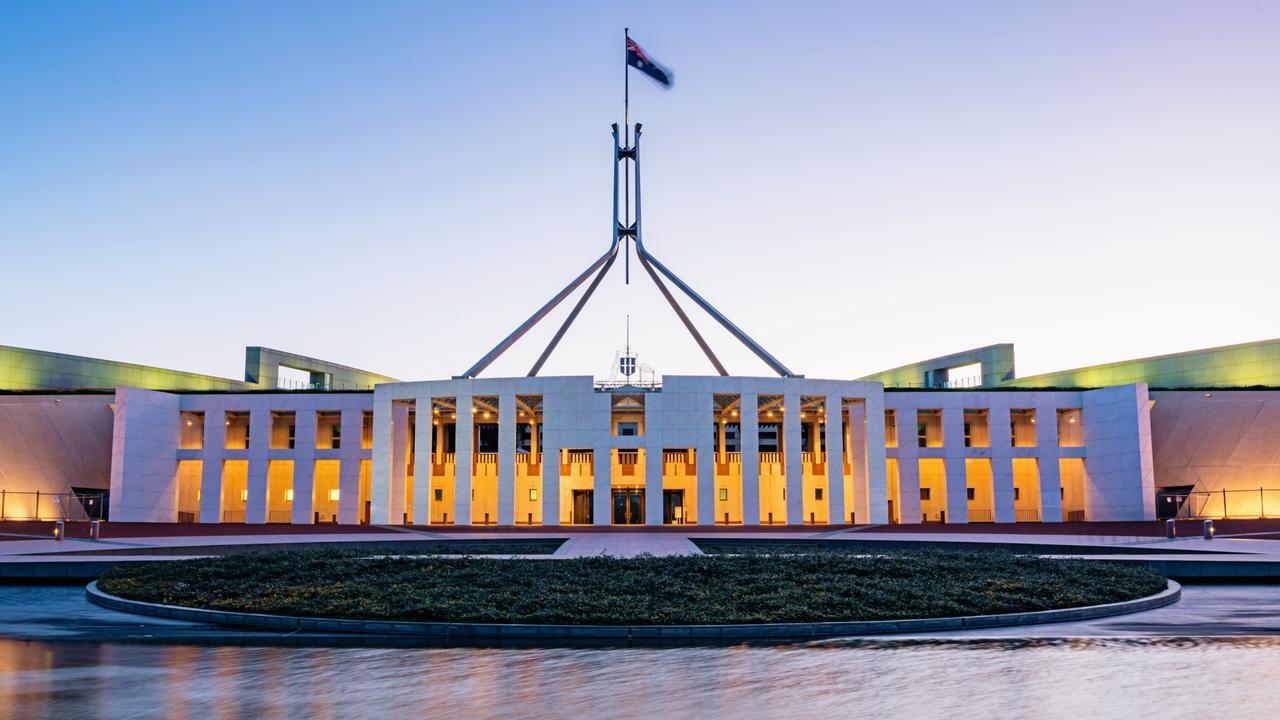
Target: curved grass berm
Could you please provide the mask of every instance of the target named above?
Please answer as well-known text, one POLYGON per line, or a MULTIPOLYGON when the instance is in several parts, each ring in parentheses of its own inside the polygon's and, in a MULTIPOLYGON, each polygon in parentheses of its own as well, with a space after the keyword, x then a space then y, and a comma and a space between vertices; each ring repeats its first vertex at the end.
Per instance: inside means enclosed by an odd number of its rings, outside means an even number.
POLYGON ((787 623, 933 618, 1033 611, 1112 603, 1149 596, 1166 589, 1166 579, 1143 567, 1098 561, 1043 559, 998 552, 911 551, 860 555, 838 552, 767 555, 522 560, 487 558, 370 558, 355 551, 258 552, 218 558, 123 566, 109 572, 98 582, 101 590, 127 599, 224 611, 348 619, 440 622, 609 625, 787 623))

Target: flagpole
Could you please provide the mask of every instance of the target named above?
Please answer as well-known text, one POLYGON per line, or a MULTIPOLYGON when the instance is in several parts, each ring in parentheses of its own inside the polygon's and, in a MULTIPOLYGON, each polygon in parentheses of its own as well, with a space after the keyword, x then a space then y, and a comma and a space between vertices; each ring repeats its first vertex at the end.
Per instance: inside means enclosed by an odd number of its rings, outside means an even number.
MULTIPOLYGON (((629 28, 624 27, 624 148, 629 148, 629 28)), ((624 164, 625 200, 623 226, 630 226, 630 193, 629 189, 630 167, 624 164)), ((624 250, 624 270, 625 284, 629 284, 629 261, 631 242, 631 238, 628 234, 625 240, 627 244, 624 250)))

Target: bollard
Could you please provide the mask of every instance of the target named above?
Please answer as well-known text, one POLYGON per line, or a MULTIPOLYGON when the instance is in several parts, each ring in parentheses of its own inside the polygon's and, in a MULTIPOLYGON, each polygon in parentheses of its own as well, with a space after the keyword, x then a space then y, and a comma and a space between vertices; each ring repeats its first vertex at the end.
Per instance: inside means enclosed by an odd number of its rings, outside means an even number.
POLYGON ((1176 537, 1176 532, 1175 521, 1172 519, 1167 519, 1165 524, 1166 530, 1166 536, 1168 539, 1172 539, 1176 537))
POLYGON ((53 533, 53 539, 57 541, 62 541, 65 537, 65 523, 62 519, 55 522, 53 533))
POLYGON ((1212 540, 1215 533, 1214 523, 1212 519, 1205 519, 1203 525, 1203 538, 1206 540, 1212 540))
POLYGON ((90 522, 89 532, 91 540, 98 540, 100 537, 100 520, 94 520, 90 522))

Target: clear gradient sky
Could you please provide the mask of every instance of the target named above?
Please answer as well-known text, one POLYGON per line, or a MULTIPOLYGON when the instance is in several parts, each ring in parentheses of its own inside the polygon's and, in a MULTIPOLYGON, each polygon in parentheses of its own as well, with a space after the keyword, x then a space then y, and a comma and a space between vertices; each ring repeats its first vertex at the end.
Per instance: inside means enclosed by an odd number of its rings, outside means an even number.
MULTIPOLYGON (((1280 335, 1280 3, 1261 1, 608 3, 10 2, 0 10, 0 343, 241 377, 245 345, 267 345, 414 380, 458 375, 607 247, 610 238, 610 124, 622 118, 623 25, 654 57, 676 71, 676 88, 666 93, 633 74, 632 117, 645 123, 645 233, 650 249, 798 373, 841 379, 992 342, 1016 342, 1020 375, 1280 335)), ((606 374, 629 312, 640 359, 669 374, 712 371, 635 264, 631 287, 612 273, 543 373, 606 374)), ((703 315, 694 317, 734 374, 770 374, 703 315)), ((489 375, 524 374, 558 323, 562 312, 491 368, 489 375)))

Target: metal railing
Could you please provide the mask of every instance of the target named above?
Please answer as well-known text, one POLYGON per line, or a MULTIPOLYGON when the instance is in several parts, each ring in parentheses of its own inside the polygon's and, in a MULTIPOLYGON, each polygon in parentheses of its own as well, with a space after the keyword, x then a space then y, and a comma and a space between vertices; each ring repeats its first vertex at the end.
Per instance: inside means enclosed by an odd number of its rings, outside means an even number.
POLYGON ((287 524, 292 522, 292 510, 272 510, 268 512, 267 522, 273 524, 287 524))
POLYGON ((782 453, 776 452, 759 452, 759 462, 762 464, 769 463, 780 464, 783 462, 782 453))
POLYGON ((975 509, 968 510, 968 520, 972 523, 990 523, 994 522, 994 514, 992 510, 988 509, 975 509))
POLYGON ((481 465, 497 464, 498 460, 498 453, 486 452, 478 452, 474 454, 474 464, 481 465))
POLYGON ((40 491, 28 492, 0 490, 0 520, 43 520, 86 521, 102 519, 106 509, 106 493, 45 493, 40 491))
MULTIPOLYGON (((1175 516, 1179 518, 1212 519, 1251 519, 1271 517, 1280 517, 1280 488, 1266 488, 1260 487, 1256 489, 1239 490, 1196 491, 1184 494, 1160 494, 1160 498, 1172 498, 1178 505, 1178 510, 1175 516)), ((1161 516, 1168 516, 1163 511, 1161 516)))
POLYGON ((689 453, 687 450, 670 450, 663 453, 663 462, 669 464, 686 464, 690 462, 689 453))
POLYGON ((366 391, 374 389, 372 385, 338 382, 313 382, 281 377, 277 379, 276 390, 325 391, 345 390, 352 391, 366 391))
POLYGON ((1036 509, 1015 509, 1015 522, 1039 522, 1041 518, 1040 515, 1040 511, 1036 509))
POLYGON ((1063 509, 1063 520, 1066 522, 1086 522, 1086 511, 1082 509, 1063 509))
POLYGON ((222 523, 245 523, 245 510, 224 510, 222 513, 222 523))

